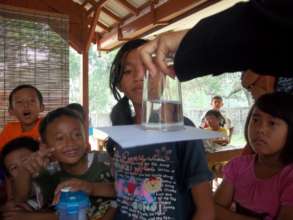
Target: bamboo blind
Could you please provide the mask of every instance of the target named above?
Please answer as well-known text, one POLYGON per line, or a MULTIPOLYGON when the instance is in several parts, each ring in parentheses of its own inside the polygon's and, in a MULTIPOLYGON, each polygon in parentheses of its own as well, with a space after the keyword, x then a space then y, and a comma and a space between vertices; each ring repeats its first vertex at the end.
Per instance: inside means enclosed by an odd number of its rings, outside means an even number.
POLYGON ((31 11, 9 8, 0 5, 0 129, 8 121, 13 120, 8 114, 8 96, 12 89, 21 84, 30 84, 38 88, 41 92, 44 98, 45 112, 67 104, 69 95, 69 74, 68 59, 69 55, 68 36, 68 18, 62 15, 52 14, 46 14, 35 11, 31 11))

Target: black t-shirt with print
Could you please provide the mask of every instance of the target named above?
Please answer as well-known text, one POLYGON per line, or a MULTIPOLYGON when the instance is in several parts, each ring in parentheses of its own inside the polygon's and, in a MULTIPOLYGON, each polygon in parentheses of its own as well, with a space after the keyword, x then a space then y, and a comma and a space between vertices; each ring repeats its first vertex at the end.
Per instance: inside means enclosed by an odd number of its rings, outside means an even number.
POLYGON ((196 209, 192 199, 191 188, 196 185, 204 181, 208 181, 212 179, 212 175, 208 168, 201 140, 151 145, 127 149, 123 149, 110 139, 110 145, 116 149, 114 156, 115 180, 115 185, 117 193, 118 209, 116 219, 122 220, 139 219, 145 219, 149 220, 154 219, 179 219, 186 220, 191 218, 196 209))

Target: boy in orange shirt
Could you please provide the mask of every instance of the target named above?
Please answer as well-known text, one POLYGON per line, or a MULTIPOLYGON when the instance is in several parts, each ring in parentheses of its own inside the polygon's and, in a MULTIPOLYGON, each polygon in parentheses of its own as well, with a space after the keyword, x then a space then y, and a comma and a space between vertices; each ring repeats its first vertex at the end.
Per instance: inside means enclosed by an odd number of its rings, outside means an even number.
POLYGON ((9 112, 13 117, 14 115, 19 122, 10 122, 5 125, 0 135, 0 152, 2 147, 11 140, 17 137, 24 136, 28 136, 33 138, 37 140, 39 139, 39 134, 38 129, 40 121, 39 114, 41 112, 44 110, 43 99, 41 92, 38 89, 31 85, 19 85, 10 93, 9 98, 9 112))

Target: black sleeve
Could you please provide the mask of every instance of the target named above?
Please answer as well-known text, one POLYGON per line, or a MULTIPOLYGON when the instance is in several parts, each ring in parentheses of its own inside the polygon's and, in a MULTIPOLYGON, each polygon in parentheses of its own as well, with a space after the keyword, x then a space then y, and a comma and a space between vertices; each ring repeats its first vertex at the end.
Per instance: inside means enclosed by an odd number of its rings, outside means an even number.
MULTIPOLYGON (((249 2, 239 3, 228 9, 215 15, 209 17, 202 20, 189 31, 183 39, 176 53, 174 65, 176 73, 180 81, 186 81, 201 76, 211 74, 220 74, 226 72, 233 72, 251 69, 258 73, 263 74, 279 76, 292 76, 293 70, 292 54, 293 48, 293 13, 283 19, 277 12, 273 13, 273 9, 263 3, 259 0, 252 0, 249 2)), ((284 0, 282 7, 284 8, 289 7, 293 3, 284 0)))

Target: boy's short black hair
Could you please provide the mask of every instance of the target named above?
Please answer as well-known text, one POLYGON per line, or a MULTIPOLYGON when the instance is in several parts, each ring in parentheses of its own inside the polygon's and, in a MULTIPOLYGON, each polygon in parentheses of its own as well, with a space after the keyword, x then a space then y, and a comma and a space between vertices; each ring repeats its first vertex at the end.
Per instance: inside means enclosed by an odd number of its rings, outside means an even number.
POLYGON ((212 101, 216 99, 222 101, 223 101, 223 98, 221 96, 217 95, 215 96, 213 96, 211 100, 212 100, 212 101))
POLYGON ((1 165, 2 165, 4 169, 6 174, 9 175, 7 169, 4 164, 4 161, 7 156, 8 155, 13 152, 17 150, 24 149, 31 150, 29 151, 35 152, 39 150, 39 142, 34 139, 30 137, 22 136, 24 137, 19 137, 12 140, 5 144, 1 152, 1 165))
POLYGON ((62 108, 58 108, 50 112, 44 117, 39 126, 39 131, 41 138, 43 142, 46 142, 46 134, 48 125, 58 118, 65 116, 73 118, 78 120, 82 123, 80 124, 83 125, 83 121, 79 114, 78 114, 74 111, 66 107, 60 107, 62 108))
POLYGON ((67 105, 66 108, 70 108, 69 109, 74 111, 79 114, 83 121, 85 121, 85 113, 84 109, 82 105, 78 103, 71 103, 67 105))
POLYGON ((42 106, 43 104, 43 97, 40 91, 35 87, 31 85, 27 84, 24 84, 20 85, 13 89, 9 95, 9 108, 11 109, 13 108, 12 103, 13 99, 13 95, 18 91, 22 89, 33 89, 36 93, 39 101, 42 106))
POLYGON ((255 103, 251 108, 248 115, 245 125, 245 138, 249 146, 248 135, 248 128, 249 122, 251 118, 253 110, 257 107, 262 111, 274 117, 279 118, 285 121, 288 126, 287 141, 286 139, 285 145, 282 150, 280 155, 282 163, 286 165, 292 163, 293 163, 293 104, 289 104, 293 102, 293 95, 288 93, 280 92, 271 93, 265 94, 258 98, 255 103))

